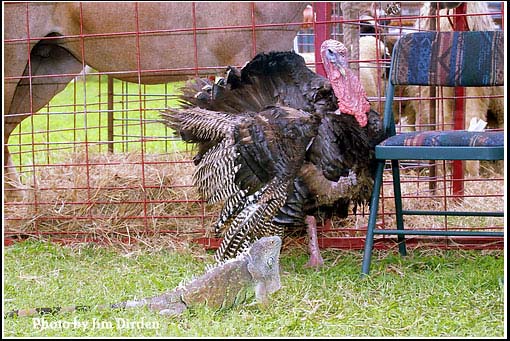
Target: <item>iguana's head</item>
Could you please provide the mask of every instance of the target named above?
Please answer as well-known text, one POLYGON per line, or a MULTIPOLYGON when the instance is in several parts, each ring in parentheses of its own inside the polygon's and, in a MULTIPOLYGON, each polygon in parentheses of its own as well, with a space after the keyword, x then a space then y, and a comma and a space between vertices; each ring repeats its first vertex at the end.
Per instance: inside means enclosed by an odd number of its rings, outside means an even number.
POLYGON ((281 286, 279 272, 279 259, 282 242, 281 238, 278 236, 271 236, 269 237, 263 237, 254 242, 248 251, 249 256, 248 269, 253 279, 256 284, 255 289, 256 298, 263 303, 267 298, 267 294, 270 294, 279 290, 281 286))

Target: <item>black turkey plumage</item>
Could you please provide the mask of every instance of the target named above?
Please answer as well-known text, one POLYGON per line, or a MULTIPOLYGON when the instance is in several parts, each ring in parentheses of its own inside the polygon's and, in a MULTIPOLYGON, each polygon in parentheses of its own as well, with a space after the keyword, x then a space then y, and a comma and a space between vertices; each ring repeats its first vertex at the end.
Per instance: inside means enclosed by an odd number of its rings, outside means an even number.
POLYGON ((170 127, 180 130, 182 135, 190 142, 214 141, 216 143, 202 155, 196 169, 193 180, 203 198, 209 202, 225 201, 215 228, 218 232, 225 229, 226 233, 216 257, 218 261, 234 257, 261 236, 283 235, 283 225, 273 223, 273 218, 284 205, 294 189, 294 178, 304 162, 307 149, 312 139, 316 135, 320 119, 317 115, 288 107, 273 106, 259 112, 244 112, 243 115, 231 114, 198 108, 191 108, 185 111, 168 109, 164 115, 170 127))
POLYGON ((371 195, 374 145, 384 139, 379 114, 371 110, 364 91, 356 77, 348 68, 345 46, 337 41, 327 40, 322 45, 321 52, 328 79, 316 74, 307 68, 303 58, 294 52, 280 52, 260 53, 240 70, 230 67, 225 78, 215 83, 205 79, 196 79, 188 83, 180 97, 183 109, 169 109, 161 114, 165 123, 179 132, 184 141, 198 143, 198 152, 194 159, 197 168, 194 175, 194 182, 201 196, 209 202, 224 201, 224 206, 215 227, 216 232, 223 235, 223 241, 215 256, 217 261, 234 257, 254 240, 266 235, 283 234, 287 228, 308 226, 311 256, 308 265, 317 267, 323 263, 317 248, 315 215, 324 211, 327 219, 337 212, 346 216, 350 201, 357 205, 367 203, 371 195))

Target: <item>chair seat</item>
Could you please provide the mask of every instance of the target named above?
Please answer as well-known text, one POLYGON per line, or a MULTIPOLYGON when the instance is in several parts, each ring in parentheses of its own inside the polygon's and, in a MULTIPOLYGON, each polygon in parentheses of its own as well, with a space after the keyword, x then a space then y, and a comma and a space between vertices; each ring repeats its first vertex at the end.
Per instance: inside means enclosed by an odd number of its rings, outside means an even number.
POLYGON ((384 146, 432 146, 455 147, 489 147, 504 146, 504 136, 503 131, 484 131, 480 132, 461 130, 453 130, 449 131, 429 131, 417 132, 401 133, 388 138, 379 145, 384 146))
POLYGON ((503 131, 490 131, 476 132, 461 130, 449 131, 432 131, 401 133, 388 138, 375 147, 375 158, 385 160, 502 160, 504 157, 504 135, 503 131))
MULTIPOLYGON (((396 235, 399 252, 402 256, 407 255, 405 235, 455 236, 504 237, 504 232, 488 231, 482 226, 478 229, 460 230, 448 228, 445 221, 445 229, 406 229, 404 217, 411 215, 450 216, 483 216, 504 217, 504 210, 484 211, 479 210, 465 211, 453 210, 446 200, 446 188, 450 186, 445 184, 445 198, 442 210, 422 210, 411 203, 403 204, 401 181, 400 172, 400 161, 429 160, 488 160, 492 161, 504 159, 504 131, 487 131, 475 132, 464 130, 410 132, 394 135, 396 130, 393 110, 396 85, 410 85, 458 87, 487 86, 492 87, 504 85, 504 31, 466 31, 442 32, 432 31, 409 33, 401 37, 395 45, 392 53, 389 80, 387 87, 383 126, 387 133, 392 136, 375 146, 376 169, 372 191, 362 267, 362 276, 368 275, 371 261, 375 235, 396 235), (384 180, 382 176, 390 159, 391 165, 396 228, 377 228, 377 221, 380 196, 384 180)), ((462 181, 462 177, 458 177, 452 170, 452 180, 462 181)), ((434 194, 431 199, 436 200, 434 194)))
POLYGON ((474 147, 468 146, 378 146, 375 147, 375 158, 381 160, 504 160, 504 146, 496 146, 484 147, 478 146, 474 147))

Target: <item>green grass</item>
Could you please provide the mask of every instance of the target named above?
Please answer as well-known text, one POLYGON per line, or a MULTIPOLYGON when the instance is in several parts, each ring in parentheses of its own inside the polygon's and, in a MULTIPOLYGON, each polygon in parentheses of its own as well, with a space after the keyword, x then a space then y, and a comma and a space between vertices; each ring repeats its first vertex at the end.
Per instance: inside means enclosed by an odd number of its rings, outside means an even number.
MULTIPOLYGON (((63 91, 56 95, 48 105, 40 110, 37 115, 26 118, 11 135, 8 144, 15 165, 22 165, 56 163, 64 161, 61 151, 83 149, 84 143, 88 142, 89 151, 106 153, 108 138, 107 120, 108 100, 107 78, 90 75, 83 81, 71 82, 63 91)), ((119 152, 138 152, 142 150, 146 153, 163 153, 185 149, 185 144, 181 141, 169 141, 168 137, 174 136, 172 131, 159 122, 155 122, 159 117, 159 111, 164 108, 177 105, 174 95, 180 93, 179 89, 183 84, 182 82, 154 85, 140 85, 114 80, 114 99, 113 103, 114 123, 114 151, 119 152)))
MULTIPOLYGON (((43 317, 49 328, 41 330, 34 318, 23 317, 4 320, 4 336, 196 336, 200 337, 251 336, 303 337, 332 336, 416 336, 501 337, 505 335, 504 322, 504 259, 502 251, 413 250, 408 257, 402 258, 393 252, 375 252, 372 264, 371 277, 360 279, 361 251, 324 250, 325 267, 319 271, 302 268, 308 258, 303 248, 282 251, 281 264, 282 289, 271 296, 271 304, 265 310, 256 305, 243 305, 217 312, 203 306, 187 311, 179 318, 166 318, 146 309, 135 309, 123 311, 90 311, 43 317), (71 323, 95 323, 96 328, 70 328, 71 323), (126 328, 125 321, 146 323, 144 328, 126 328), (59 329, 58 323, 68 323, 59 329)), ((212 262, 212 255, 194 247, 178 251, 138 249, 129 253, 96 246, 64 247, 42 242, 33 241, 16 244, 5 249, 4 260, 4 310, 42 306, 85 304, 91 305, 108 303, 158 294, 174 287, 183 279, 203 271, 206 263, 212 262)))

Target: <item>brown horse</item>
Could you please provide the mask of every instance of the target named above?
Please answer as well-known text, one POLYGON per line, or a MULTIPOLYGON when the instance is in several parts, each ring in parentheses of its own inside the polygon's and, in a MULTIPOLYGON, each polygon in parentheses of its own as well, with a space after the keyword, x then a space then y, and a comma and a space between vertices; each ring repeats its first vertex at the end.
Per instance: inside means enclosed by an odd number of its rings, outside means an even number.
MULTIPOLYGON (((227 2, 111 3, 107 2, 59 3, 18 3, 4 4, 4 55, 5 59, 4 102, 5 123, 4 128, 4 180, 6 187, 21 188, 19 178, 6 145, 10 134, 23 119, 35 113, 45 105, 88 65, 117 79, 146 84, 153 84, 186 79, 191 75, 204 75, 223 71, 227 65, 241 65, 252 58, 255 53, 273 50, 290 50, 293 45, 293 39, 299 29, 306 3, 298 2, 227 2)), ((8 200, 14 200, 19 198, 15 191, 6 191, 3 196, 8 200)))

